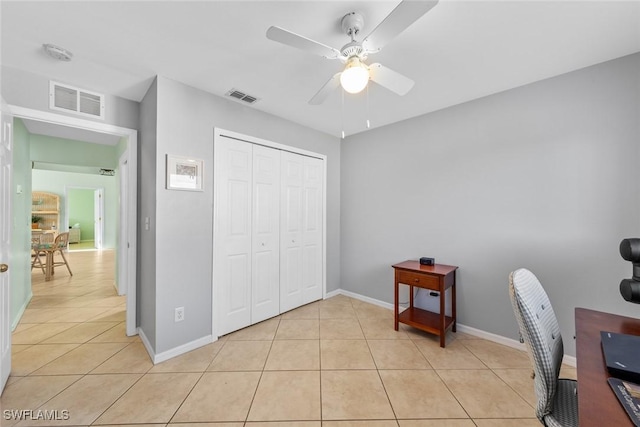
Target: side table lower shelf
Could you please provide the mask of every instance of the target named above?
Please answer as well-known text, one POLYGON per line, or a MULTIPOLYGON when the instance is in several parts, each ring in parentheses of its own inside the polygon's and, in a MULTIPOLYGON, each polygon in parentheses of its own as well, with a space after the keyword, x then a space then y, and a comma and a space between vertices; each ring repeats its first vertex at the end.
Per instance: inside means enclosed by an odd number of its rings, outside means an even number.
MULTIPOLYGON (((414 307, 410 307, 398 314, 398 321, 400 322, 432 334, 440 335, 441 327, 441 322, 442 320, 440 314, 414 307)), ((445 334, 453 326, 454 320, 452 317, 444 316, 445 325, 444 330, 445 334)))

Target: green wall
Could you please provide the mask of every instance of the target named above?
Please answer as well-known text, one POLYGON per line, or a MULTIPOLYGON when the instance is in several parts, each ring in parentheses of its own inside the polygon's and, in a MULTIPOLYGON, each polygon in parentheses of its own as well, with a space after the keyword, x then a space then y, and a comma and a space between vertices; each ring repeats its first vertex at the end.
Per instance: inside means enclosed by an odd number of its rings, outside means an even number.
POLYGON ((32 295, 31 288, 30 257, 31 213, 31 173, 29 153, 30 149, 29 142, 29 133, 20 119, 14 119, 13 146, 12 162, 13 166, 12 179, 12 188, 16 191, 12 191, 12 214, 13 220, 12 227, 10 276, 11 298, 11 313, 10 311, 12 330, 16 326, 32 295), (21 192, 17 191, 20 186, 21 192))
MULTIPOLYGON (((112 249, 116 247, 117 224, 118 212, 118 194, 117 181, 114 176, 104 176, 100 175, 46 170, 36 170, 32 171, 33 191, 44 191, 54 193, 60 195, 60 220, 63 225, 67 208, 66 193, 67 191, 73 188, 78 188, 93 189, 104 188, 104 226, 103 249, 112 249)), ((84 234, 89 228, 93 229, 93 224, 86 226, 81 223, 81 238, 85 240, 84 234)))
MULTIPOLYGON (((116 177, 85 173, 87 169, 82 167, 98 167, 112 169, 118 169, 118 153, 122 151, 124 145, 122 141, 115 146, 90 143, 53 137, 30 134, 30 155, 32 161, 46 163, 52 166, 45 169, 33 169, 33 190, 53 192, 61 196, 60 203, 61 207, 60 220, 62 227, 72 225, 79 221, 81 225, 81 240, 88 240, 93 239, 94 232, 93 223, 93 189, 104 188, 104 204, 105 212, 104 225, 103 248, 115 248, 117 240, 118 203, 118 183, 116 177), (87 190, 91 193, 90 221, 85 213, 81 215, 82 219, 69 220, 69 224, 64 224, 67 206, 66 191, 82 189, 87 190)), ((70 215, 76 215, 71 210, 70 215)))
POLYGON ((69 228, 78 223, 80 224, 81 232, 81 241, 89 241, 94 240, 94 190, 88 189, 81 189, 73 188, 68 190, 67 197, 68 195, 69 220, 67 225, 69 228))
POLYGON ((97 144, 40 135, 30 134, 31 160, 37 162, 42 162, 66 165, 83 166, 90 166, 101 167, 111 169, 116 169, 118 160, 116 147, 102 144, 97 144))

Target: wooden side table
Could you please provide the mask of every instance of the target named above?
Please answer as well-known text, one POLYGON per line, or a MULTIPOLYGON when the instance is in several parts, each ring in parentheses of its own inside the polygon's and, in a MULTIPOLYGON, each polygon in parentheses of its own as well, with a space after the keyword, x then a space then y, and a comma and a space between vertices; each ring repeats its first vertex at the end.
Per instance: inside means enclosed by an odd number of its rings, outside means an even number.
POLYGON ((431 266, 422 265, 417 261, 410 260, 393 265, 395 271, 394 292, 394 308, 395 330, 398 331, 399 323, 403 323, 440 337, 440 346, 444 348, 446 332, 450 329, 456 333, 456 274, 457 266, 438 264, 431 266), (414 286, 439 292, 440 304, 439 314, 429 311, 414 307, 414 286), (409 285, 409 307, 400 314, 399 309, 399 284, 409 285), (446 316, 445 307, 445 291, 451 287, 451 316, 446 316))

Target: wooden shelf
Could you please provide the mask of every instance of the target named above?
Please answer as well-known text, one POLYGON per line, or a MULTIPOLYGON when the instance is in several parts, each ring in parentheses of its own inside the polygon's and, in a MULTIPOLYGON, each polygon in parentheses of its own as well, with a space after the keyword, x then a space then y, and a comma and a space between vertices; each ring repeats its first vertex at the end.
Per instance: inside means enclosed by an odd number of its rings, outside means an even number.
MULTIPOLYGON (((410 307, 399 314, 398 321, 408 325, 434 334, 439 335, 441 326, 441 318, 440 314, 414 307, 410 307)), ((452 325, 454 320, 453 317, 445 316, 445 331, 449 329, 452 325)))
POLYGON ((60 206, 60 197, 56 194, 38 191, 32 191, 32 216, 38 216, 42 217, 42 222, 40 223, 40 227, 45 230, 60 230, 60 224, 59 212, 60 206))

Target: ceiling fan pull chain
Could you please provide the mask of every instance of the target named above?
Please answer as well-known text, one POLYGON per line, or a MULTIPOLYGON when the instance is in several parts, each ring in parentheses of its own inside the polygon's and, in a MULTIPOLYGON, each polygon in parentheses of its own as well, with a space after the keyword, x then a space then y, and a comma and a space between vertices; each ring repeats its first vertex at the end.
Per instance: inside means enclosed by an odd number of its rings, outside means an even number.
POLYGON ((341 130, 342 139, 346 138, 345 137, 344 124, 344 89, 342 89, 341 92, 341 124, 342 132, 341 130))
POLYGON ((370 129, 369 110, 369 86, 367 83, 366 90, 366 125, 367 129, 370 129))

